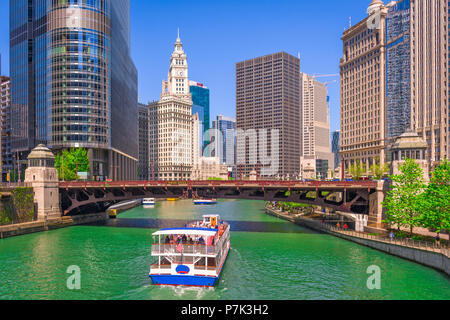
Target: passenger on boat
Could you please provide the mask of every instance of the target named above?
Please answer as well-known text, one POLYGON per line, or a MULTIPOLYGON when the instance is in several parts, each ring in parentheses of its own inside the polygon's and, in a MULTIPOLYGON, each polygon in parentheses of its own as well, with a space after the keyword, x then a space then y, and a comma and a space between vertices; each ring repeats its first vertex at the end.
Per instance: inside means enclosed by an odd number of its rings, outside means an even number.
POLYGON ((205 245, 205 242, 202 236, 199 238, 199 244, 201 245, 205 245))
POLYGON ((183 234, 182 239, 183 244, 186 244, 187 240, 187 238, 185 234, 184 236, 183 234))
POLYGON ((165 240, 165 244, 170 244, 170 240, 169 236, 166 236, 165 240))

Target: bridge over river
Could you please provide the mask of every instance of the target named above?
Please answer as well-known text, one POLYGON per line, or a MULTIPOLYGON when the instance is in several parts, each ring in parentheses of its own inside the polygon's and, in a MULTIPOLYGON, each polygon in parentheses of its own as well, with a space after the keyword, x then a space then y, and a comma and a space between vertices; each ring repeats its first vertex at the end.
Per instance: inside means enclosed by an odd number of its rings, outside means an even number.
POLYGON ((381 181, 335 181, 331 182, 321 181, 277 181, 273 180, 245 181, 128 181, 106 182, 59 182, 60 203, 63 215, 74 215, 104 211, 113 204, 123 201, 144 198, 154 198, 158 199, 173 198, 197 198, 242 199, 272 201, 283 201, 300 203, 323 207, 350 214, 369 215, 369 221, 376 224, 381 222, 382 211, 381 204, 384 198, 385 184, 381 181))

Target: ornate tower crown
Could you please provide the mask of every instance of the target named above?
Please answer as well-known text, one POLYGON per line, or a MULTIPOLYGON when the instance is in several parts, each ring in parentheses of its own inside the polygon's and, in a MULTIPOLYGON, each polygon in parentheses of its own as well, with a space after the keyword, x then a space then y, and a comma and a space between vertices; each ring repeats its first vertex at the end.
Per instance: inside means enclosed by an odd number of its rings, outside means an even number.
POLYGON ((163 93, 167 93, 175 95, 185 95, 189 94, 188 71, 187 55, 185 53, 183 49, 183 45, 180 38, 179 29, 178 34, 176 41, 174 45, 174 50, 171 56, 171 60, 170 67, 168 74, 167 82, 163 82, 163 93))

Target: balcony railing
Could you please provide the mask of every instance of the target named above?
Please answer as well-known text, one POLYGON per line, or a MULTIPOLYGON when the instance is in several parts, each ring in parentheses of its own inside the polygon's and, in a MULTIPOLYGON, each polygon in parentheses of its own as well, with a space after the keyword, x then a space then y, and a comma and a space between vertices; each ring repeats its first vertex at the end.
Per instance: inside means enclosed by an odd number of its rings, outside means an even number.
POLYGON ((163 254, 172 255, 190 254, 199 255, 217 255, 220 250, 220 245, 208 246, 204 245, 186 244, 182 244, 180 249, 177 244, 167 244, 153 244, 152 249, 152 254, 158 254, 165 255, 163 254))

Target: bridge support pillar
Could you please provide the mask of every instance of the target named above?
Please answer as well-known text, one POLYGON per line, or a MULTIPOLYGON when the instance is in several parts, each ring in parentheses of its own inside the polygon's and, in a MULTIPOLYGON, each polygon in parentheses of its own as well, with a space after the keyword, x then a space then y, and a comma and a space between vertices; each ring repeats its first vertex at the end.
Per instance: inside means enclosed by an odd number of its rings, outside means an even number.
POLYGON ((383 209, 382 202, 384 201, 385 195, 384 185, 384 181, 379 181, 377 187, 376 192, 369 196, 369 213, 368 226, 372 228, 379 229, 385 229, 385 224, 381 221, 383 221, 383 209))
POLYGON ((366 226, 367 228, 369 216, 367 215, 365 215, 355 214, 355 231, 360 232, 364 232, 365 228, 366 226))
POLYGON ((39 145, 32 151, 28 157, 28 167, 25 173, 25 182, 32 185, 34 192, 34 201, 37 205, 38 210, 37 214, 38 220, 45 220, 53 218, 60 218, 61 216, 58 173, 56 168, 54 167, 55 157, 51 151, 43 145, 39 145))
POLYGON ((364 232, 368 224, 369 217, 368 215, 360 214, 356 214, 341 212, 337 211, 336 213, 339 215, 350 218, 351 219, 355 222, 355 231, 360 232, 364 232))

